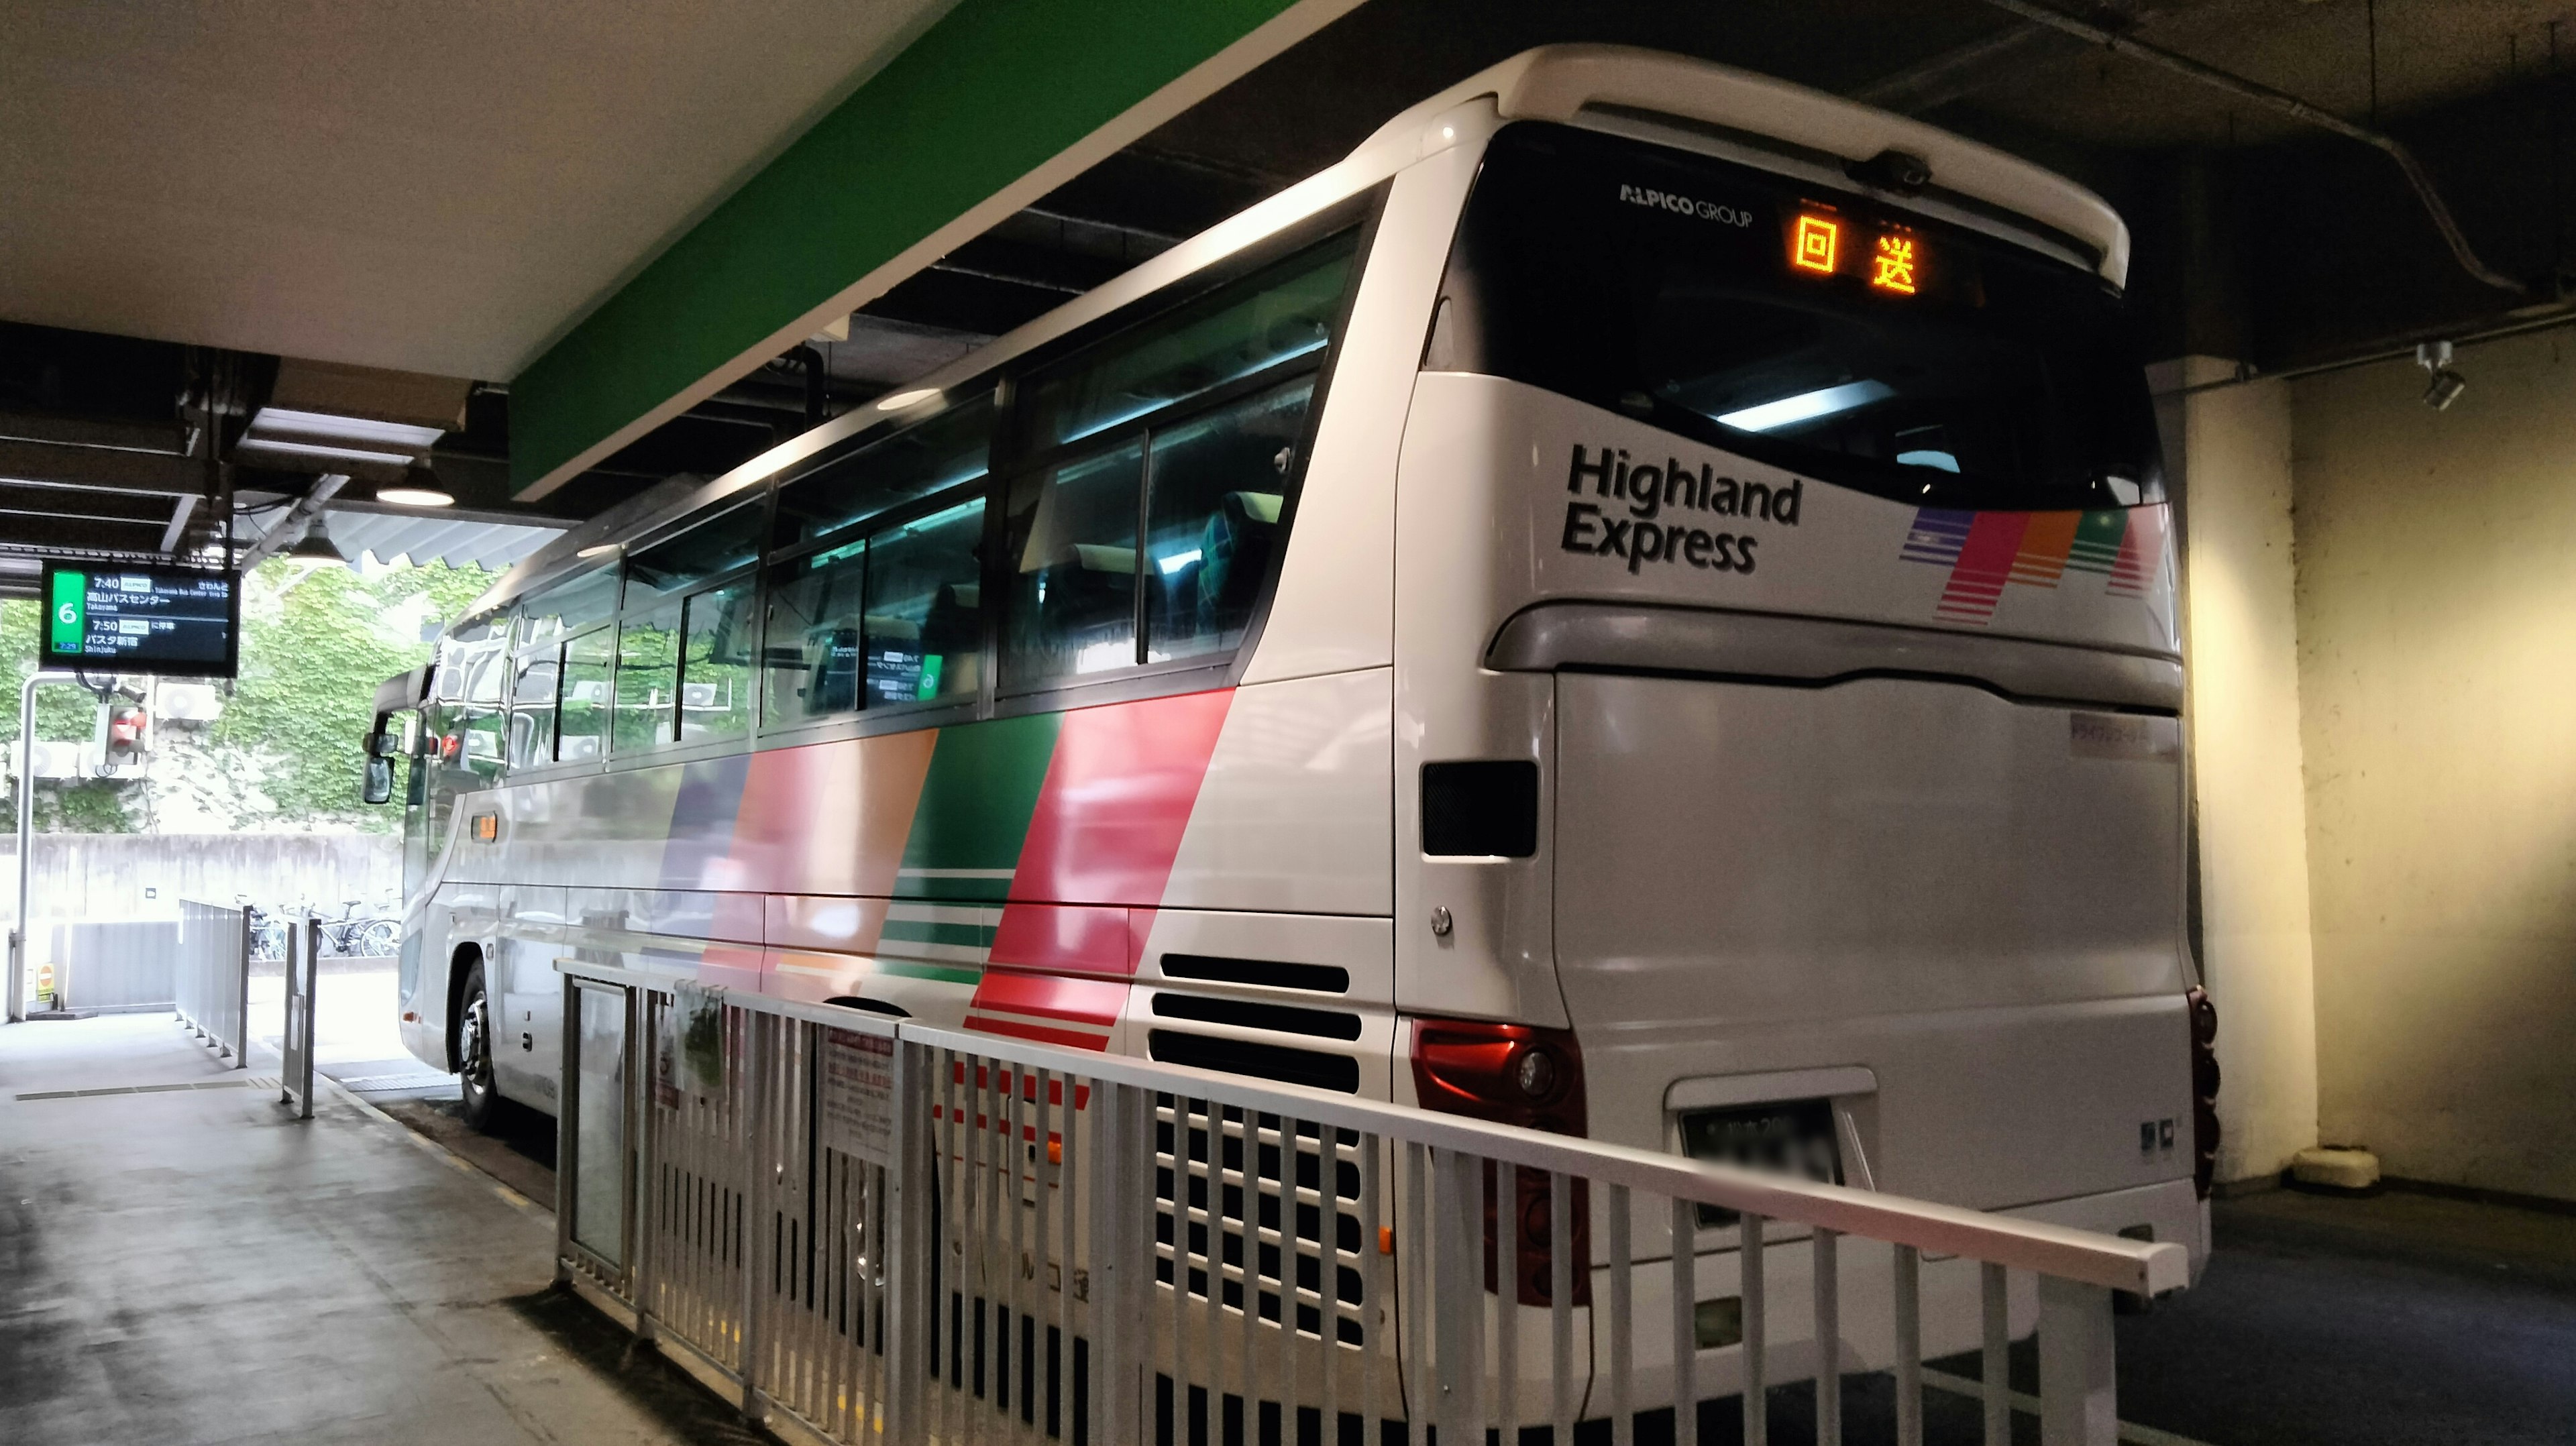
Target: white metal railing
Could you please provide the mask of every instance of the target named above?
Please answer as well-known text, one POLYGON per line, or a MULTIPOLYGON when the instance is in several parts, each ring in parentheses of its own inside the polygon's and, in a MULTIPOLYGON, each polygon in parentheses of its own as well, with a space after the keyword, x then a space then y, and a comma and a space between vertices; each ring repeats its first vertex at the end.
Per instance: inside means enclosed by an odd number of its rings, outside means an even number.
POLYGON ((310 912, 287 917, 280 1072, 281 1087, 279 1103, 292 1107, 300 1120, 313 1116, 316 1066, 316 1013, 321 930, 316 919, 310 912))
POLYGON ((2106 1446, 2116 1438, 2110 1294, 2159 1294, 2187 1283, 2184 1247, 2114 1237, 1180 1067, 940 1030, 842 1009, 696 989, 666 977, 567 960, 558 1271, 610 1293, 634 1313, 639 1335, 677 1340, 740 1385, 747 1414, 782 1409, 839 1442, 1156 1442, 1171 1446, 1374 1446, 1372 1431, 1425 1442, 1573 1443, 1577 1422, 1604 1422, 1612 1446, 1647 1438, 1696 1446, 1705 1412, 1740 1409, 1745 1442, 1767 1442, 1770 1387, 1813 1379, 1816 1441, 1840 1441, 1847 1377, 1892 1374, 1896 1441, 1921 1442, 1925 1287, 1981 1316, 1986 1440, 2012 1440, 2005 1351, 2035 1276, 2043 1441, 2106 1446), (1861 1276, 1884 1281, 1887 1325, 1856 1327, 1842 1313, 1861 1276))
POLYGON ((174 983, 176 1017, 240 1069, 248 1064, 248 927, 244 910, 192 900, 181 901, 174 983))

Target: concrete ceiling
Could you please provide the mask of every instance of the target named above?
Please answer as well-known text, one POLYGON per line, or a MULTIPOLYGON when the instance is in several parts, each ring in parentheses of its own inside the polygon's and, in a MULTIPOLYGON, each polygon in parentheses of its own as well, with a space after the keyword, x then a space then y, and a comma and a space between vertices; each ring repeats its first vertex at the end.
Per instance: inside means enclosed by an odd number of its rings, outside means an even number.
MULTIPOLYGON (((2130 0, 2134 37, 2281 89, 2354 120, 2368 121, 2373 101, 2372 30, 2376 28, 2376 95, 2380 121, 2392 125, 2463 98, 2541 79, 2552 72, 2552 29, 2557 29, 2557 70, 2576 69, 2576 9, 2564 0, 2130 0)), ((2297 123, 2206 90, 2167 72, 2128 62, 2065 36, 2045 32, 1983 75, 1971 93, 1983 108, 2095 144, 2135 149, 2254 144, 2307 133, 2297 123)), ((2076 0, 2054 0, 2067 13, 2089 13, 2076 0)), ((2022 25, 1998 11, 2001 28, 2022 25)))
POLYGON ((947 0, 765 0, 744 6, 688 0, 392 0, 124 5, 82 0, 0 0, 0 319, 460 377, 505 378, 943 11, 947 0))

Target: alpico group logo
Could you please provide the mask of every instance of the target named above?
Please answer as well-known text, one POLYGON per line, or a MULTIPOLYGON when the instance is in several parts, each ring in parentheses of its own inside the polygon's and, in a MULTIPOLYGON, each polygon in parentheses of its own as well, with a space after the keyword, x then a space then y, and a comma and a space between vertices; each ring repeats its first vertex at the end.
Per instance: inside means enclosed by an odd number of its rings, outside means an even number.
POLYGON ((1623 202, 1740 227, 1750 227, 1755 219, 1750 209, 1722 203, 1704 201, 1662 190, 1621 183, 1619 187, 1619 199, 1623 202))
POLYGON ((1794 478, 1778 485, 1718 474, 1709 462, 1694 468, 1677 458, 1632 464, 1628 451, 1606 446, 1595 456, 1579 443, 1573 445, 1567 491, 1599 500, 1569 502, 1560 541, 1563 552, 1624 558, 1632 575, 1650 564, 1687 564, 1693 568, 1753 574, 1759 537, 1736 531, 1717 531, 1668 519, 1668 512, 1760 520, 1782 526, 1797 526, 1803 502, 1803 480, 1794 478))

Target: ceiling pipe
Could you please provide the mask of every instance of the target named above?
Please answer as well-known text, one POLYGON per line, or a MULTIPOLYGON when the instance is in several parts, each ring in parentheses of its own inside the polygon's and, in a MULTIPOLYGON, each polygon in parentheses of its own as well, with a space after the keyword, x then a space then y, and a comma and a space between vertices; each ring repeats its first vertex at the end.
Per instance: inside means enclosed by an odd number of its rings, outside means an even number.
POLYGON ((317 478, 307 494, 295 502, 285 515, 240 553, 233 565, 245 574, 271 556, 278 554, 300 541, 322 514, 326 506, 351 479, 347 475, 327 474, 317 478))
POLYGON ((2388 155, 2405 175, 2432 222, 2463 269, 2487 286, 2526 297, 2533 295, 2533 287, 2486 265, 2473 249, 2419 161, 2403 143, 2389 135, 2352 122, 2297 97, 2028 0, 1984 0, 1988 4, 2142 62, 2151 64, 2297 120, 2369 145, 2388 155))

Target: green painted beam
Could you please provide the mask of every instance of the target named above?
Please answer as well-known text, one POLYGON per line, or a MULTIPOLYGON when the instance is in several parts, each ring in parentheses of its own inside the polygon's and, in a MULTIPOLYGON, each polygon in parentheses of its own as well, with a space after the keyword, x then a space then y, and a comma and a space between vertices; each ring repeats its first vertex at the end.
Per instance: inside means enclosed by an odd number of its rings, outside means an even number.
POLYGON ((1359 0, 963 0, 510 382, 513 492, 526 498, 551 490, 694 388, 708 390, 721 372, 960 217, 1045 167, 1198 72, 1207 90, 1351 8, 1359 0), (1268 47, 1238 45, 1260 30, 1268 47))

